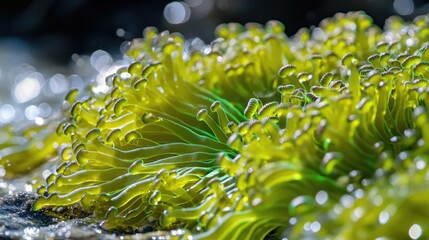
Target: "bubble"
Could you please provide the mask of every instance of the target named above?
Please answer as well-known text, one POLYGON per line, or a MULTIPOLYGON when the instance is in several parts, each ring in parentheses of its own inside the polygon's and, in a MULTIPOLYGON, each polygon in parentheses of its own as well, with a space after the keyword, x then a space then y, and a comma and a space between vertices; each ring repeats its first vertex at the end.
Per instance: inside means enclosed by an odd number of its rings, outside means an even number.
POLYGON ((164 16, 167 21, 171 24, 180 24, 184 23, 188 21, 190 17, 190 9, 188 4, 181 2, 179 2, 175 1, 177 2, 172 2, 166 5, 164 9, 164 16))
POLYGON ((417 224, 413 224, 410 228, 408 232, 411 239, 418 239, 422 234, 422 228, 417 224))

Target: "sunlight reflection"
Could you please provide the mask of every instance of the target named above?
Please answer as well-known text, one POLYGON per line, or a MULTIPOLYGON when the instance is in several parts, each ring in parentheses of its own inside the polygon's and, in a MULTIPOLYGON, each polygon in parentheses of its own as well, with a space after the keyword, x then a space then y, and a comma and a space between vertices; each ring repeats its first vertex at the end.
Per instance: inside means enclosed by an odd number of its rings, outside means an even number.
POLYGON ((24 103, 29 101, 35 98, 40 94, 41 90, 41 81, 43 81, 43 77, 40 73, 36 72, 26 77, 16 85, 13 92, 14 93, 13 95, 15 99, 18 103, 24 103))

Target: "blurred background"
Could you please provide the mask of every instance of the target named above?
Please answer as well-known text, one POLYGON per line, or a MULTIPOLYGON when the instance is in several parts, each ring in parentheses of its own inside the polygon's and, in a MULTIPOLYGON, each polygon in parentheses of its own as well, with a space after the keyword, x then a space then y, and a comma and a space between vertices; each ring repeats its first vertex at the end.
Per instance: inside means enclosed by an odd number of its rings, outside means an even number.
POLYGON ((173 1, 159 0, 155 1, 71 0, 19 0, 15 1, 1 1, 0 6, 0 126, 11 122, 28 121, 42 124, 62 102, 65 93, 71 88, 81 88, 91 81, 103 82, 106 74, 125 64, 121 57, 121 49, 128 41, 142 36, 142 30, 148 26, 154 26, 161 30, 179 31, 188 39, 197 37, 208 43, 214 39, 213 29, 222 22, 255 22, 264 23, 271 19, 277 19, 285 24, 287 34, 291 37, 299 28, 315 26, 324 18, 332 16, 337 12, 363 10, 371 16, 376 24, 383 26, 386 18, 392 15, 398 15, 407 20, 412 20, 415 16, 429 13, 429 4, 422 0, 266 0, 193 0, 173 1))

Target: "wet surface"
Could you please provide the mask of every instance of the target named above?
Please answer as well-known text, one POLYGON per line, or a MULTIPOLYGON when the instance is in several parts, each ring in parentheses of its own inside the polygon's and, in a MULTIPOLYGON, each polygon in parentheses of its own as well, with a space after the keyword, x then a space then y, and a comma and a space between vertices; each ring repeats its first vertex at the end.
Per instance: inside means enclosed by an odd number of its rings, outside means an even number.
POLYGON ((66 238, 79 239, 98 239, 103 238, 101 231, 95 225, 87 224, 85 220, 76 220, 65 222, 46 215, 41 211, 32 211, 32 203, 36 197, 33 193, 18 192, 11 195, 6 195, 0 198, 0 239, 62 239, 66 238))
POLYGON ((150 226, 146 226, 136 233, 119 234, 106 231, 100 228, 99 224, 90 218, 73 219, 65 221, 60 220, 54 217, 49 216, 40 211, 33 211, 31 207, 36 195, 32 193, 22 192, 16 192, 14 193, 5 195, 0 198, 0 239, 104 239, 108 240, 113 239, 159 239, 158 237, 164 236, 168 233, 156 232, 154 228, 150 226))

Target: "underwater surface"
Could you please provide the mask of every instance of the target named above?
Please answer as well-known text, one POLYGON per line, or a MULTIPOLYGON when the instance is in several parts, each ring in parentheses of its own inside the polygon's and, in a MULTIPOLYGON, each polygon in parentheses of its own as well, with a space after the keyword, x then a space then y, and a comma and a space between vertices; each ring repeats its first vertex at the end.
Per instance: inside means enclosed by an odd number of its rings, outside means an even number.
POLYGON ((87 57, 74 56, 76 74, 54 76, 46 81, 34 68, 23 66, 12 88, 11 96, 24 105, 2 104, 0 117, 3 126, 0 132, 0 237, 8 239, 65 239, 267 239, 423 239, 427 237, 429 211, 426 200, 429 195, 429 112, 429 15, 419 16, 409 23, 395 16, 388 19, 383 29, 373 24, 371 17, 362 12, 350 12, 325 19, 316 27, 302 29, 289 38, 281 21, 270 21, 265 24, 249 23, 243 26, 237 23, 222 24, 215 29, 216 39, 208 45, 198 39, 186 40, 182 35, 147 27, 144 36, 123 47, 124 56, 120 61, 100 50, 87 57), (37 102, 41 92, 50 99, 37 102), (58 98, 64 99, 61 104, 55 105, 58 98))

